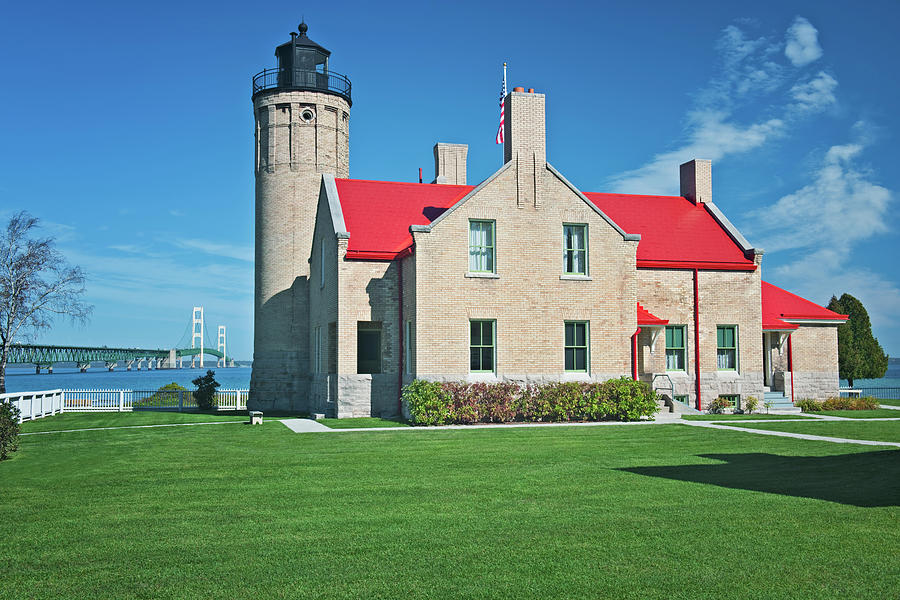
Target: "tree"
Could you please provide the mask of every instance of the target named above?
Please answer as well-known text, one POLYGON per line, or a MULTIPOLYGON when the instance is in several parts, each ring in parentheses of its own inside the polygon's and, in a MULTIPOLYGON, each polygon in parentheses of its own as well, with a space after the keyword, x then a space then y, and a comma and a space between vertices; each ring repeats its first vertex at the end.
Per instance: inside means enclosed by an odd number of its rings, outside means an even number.
POLYGON ((833 296, 827 306, 829 310, 848 315, 848 321, 838 327, 838 345, 840 377, 848 380, 849 386, 853 386, 854 379, 869 378, 880 378, 885 375, 888 364, 888 357, 872 333, 870 320, 867 312, 862 303, 854 297, 845 293, 839 299, 833 296))
POLYGON ((79 267, 70 266, 56 248, 54 238, 34 238, 34 231, 39 221, 23 210, 11 217, 4 231, 0 231, 0 393, 5 393, 5 374, 10 347, 18 337, 50 327, 54 317, 65 316, 84 323, 93 308, 83 302, 85 276, 79 267))
POLYGON ((215 372, 208 369, 206 375, 195 379, 191 382, 198 387, 192 393, 200 410, 212 410, 216 405, 215 393, 217 388, 221 385, 215 380, 215 372))

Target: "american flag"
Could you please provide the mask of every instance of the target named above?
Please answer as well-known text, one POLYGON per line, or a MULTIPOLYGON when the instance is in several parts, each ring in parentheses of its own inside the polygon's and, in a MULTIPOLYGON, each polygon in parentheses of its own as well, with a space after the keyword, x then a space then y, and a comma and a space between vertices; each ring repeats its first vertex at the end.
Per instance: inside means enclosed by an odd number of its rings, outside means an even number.
POLYGON ((507 93, 506 68, 506 62, 503 65, 503 73, 502 90, 499 101, 500 107, 500 118, 498 130, 496 136, 496 144, 504 144, 504 133, 505 115, 504 100, 507 93))

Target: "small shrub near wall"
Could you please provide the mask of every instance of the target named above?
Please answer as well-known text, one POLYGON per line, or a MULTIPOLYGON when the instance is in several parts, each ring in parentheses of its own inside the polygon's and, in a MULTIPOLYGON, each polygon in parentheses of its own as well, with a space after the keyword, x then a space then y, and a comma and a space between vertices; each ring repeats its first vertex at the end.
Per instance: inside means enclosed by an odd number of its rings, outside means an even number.
POLYGON ((20 429, 19 419, 20 413, 19 409, 15 405, 8 403, 0 402, 0 460, 6 459, 10 453, 18 450, 18 437, 20 429))
POLYGON ((403 389, 403 398, 412 422, 420 425, 465 424, 489 422, 497 423, 518 421, 537 422, 593 421, 604 420, 637 420, 643 417, 651 417, 657 412, 656 395, 646 384, 625 378, 599 383, 561 382, 542 385, 530 385, 524 388, 512 383, 440 383, 415 380, 403 389))

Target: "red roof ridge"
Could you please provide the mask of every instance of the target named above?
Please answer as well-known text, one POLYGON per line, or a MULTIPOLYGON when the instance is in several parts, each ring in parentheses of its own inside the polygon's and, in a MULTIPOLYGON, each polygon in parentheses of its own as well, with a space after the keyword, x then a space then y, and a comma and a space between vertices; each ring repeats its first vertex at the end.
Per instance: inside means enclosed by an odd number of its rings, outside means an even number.
POLYGON ((672 195, 638 194, 633 194, 613 192, 582 192, 588 196, 594 195, 613 196, 621 196, 637 198, 651 198, 674 199, 681 199, 692 204, 694 203, 682 196, 672 195))
POLYGON ((777 321, 784 319, 816 320, 827 321, 847 320, 848 316, 833 311, 786 290, 765 281, 761 281, 762 309, 764 320, 770 319, 777 321))
POLYGON ((455 188, 473 188, 476 186, 459 184, 434 184, 430 183, 390 181, 349 178, 348 178, 335 178, 336 181, 343 181, 392 185, 426 186, 439 186, 444 189, 455 188))

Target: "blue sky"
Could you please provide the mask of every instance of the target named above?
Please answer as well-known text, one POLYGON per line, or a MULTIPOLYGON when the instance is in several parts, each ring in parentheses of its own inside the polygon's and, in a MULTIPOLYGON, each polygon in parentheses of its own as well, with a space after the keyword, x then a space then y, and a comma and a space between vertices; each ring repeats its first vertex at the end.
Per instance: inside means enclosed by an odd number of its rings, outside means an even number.
POLYGON ((665 2, 540 3, 508 13, 505 3, 265 3, 158 2, 12 3, 0 22, 0 219, 24 207, 40 218, 67 257, 88 272, 87 300, 96 306, 88 327, 61 324, 38 337, 43 342, 169 347, 181 339, 194 304, 203 304, 210 333, 220 324, 228 326, 230 350, 240 359, 252 355, 253 211, 251 76, 274 63, 273 52, 304 15, 311 38, 333 51, 331 67, 352 80, 351 177, 412 182, 420 166, 431 177, 435 141, 469 143, 469 182, 481 180, 501 165, 503 151, 495 144, 501 64, 508 61, 510 86, 521 85, 548 94, 548 160, 584 191, 678 194, 677 164, 694 157, 713 159, 713 199, 754 244, 765 249, 763 278, 822 304, 846 291, 860 298, 869 310, 877 337, 892 356, 900 353, 900 266, 897 261, 900 107, 900 83, 894 75, 900 44, 894 30, 900 10, 897 2, 836 3, 810 2, 694 2, 688 7, 665 2))

